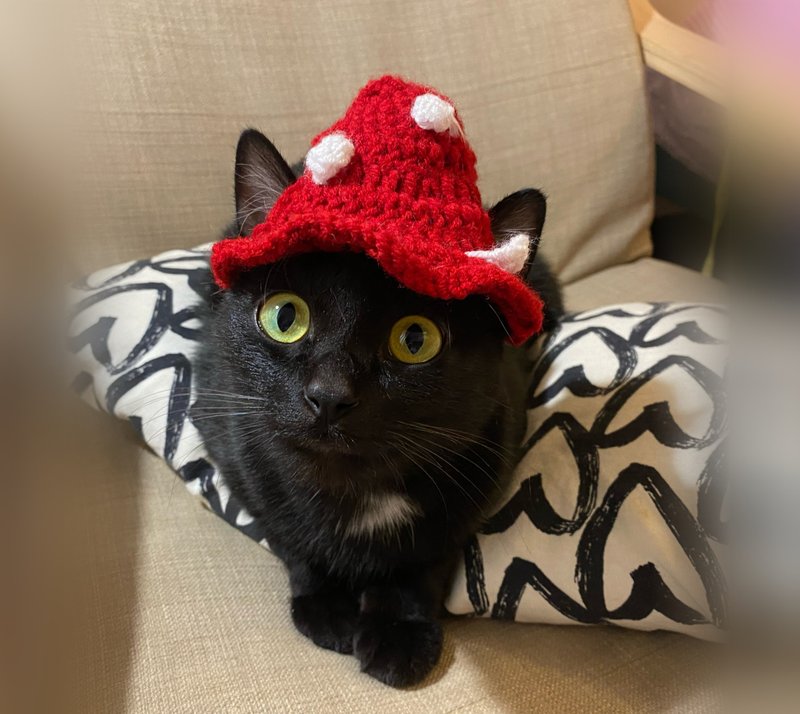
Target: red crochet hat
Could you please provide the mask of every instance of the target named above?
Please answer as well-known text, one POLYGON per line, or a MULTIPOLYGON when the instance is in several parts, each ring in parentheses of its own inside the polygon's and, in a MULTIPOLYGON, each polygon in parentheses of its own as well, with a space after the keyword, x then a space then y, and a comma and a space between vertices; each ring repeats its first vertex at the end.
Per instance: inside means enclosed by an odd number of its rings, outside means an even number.
POLYGON ((306 173, 284 191, 263 222, 249 236, 219 241, 213 248, 211 263, 216 281, 221 288, 229 288, 240 272, 301 253, 345 250, 363 252, 378 262, 384 271, 415 292, 444 300, 461 299, 474 294, 486 296, 503 314, 512 344, 520 344, 542 328, 542 304, 539 296, 518 277, 529 255, 529 237, 521 233, 496 246, 478 188, 474 154, 464 137, 460 120, 449 100, 432 89, 388 75, 365 85, 340 121, 315 138, 306 158, 306 173))

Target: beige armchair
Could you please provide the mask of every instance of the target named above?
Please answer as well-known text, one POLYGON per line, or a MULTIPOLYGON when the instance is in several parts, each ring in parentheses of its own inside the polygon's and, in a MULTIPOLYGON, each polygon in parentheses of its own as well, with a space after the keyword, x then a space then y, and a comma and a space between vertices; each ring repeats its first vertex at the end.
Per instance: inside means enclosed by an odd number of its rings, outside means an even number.
MULTIPOLYGON (((260 127, 288 157, 301 158, 313 133, 329 124, 368 77, 390 71, 438 86, 456 101, 478 156, 482 191, 488 203, 522 186, 540 186, 550 197, 542 248, 564 281, 568 307, 576 309, 634 300, 699 300, 715 297, 718 287, 698 274, 648 257, 653 198, 653 148, 643 86, 643 61, 631 14, 625 0, 509 0, 505 3, 368 0, 269 2, 262 0, 114 0, 90 4, 80 38, 87 55, 86 166, 78 179, 92 216, 77 255, 85 270, 167 249, 212 241, 231 215, 233 150, 241 128, 260 127)), ((431 682, 411 691, 393 691, 360 674, 354 659, 313 647, 290 624, 287 581, 280 561, 199 506, 160 460, 134 444, 127 430, 105 426, 114 449, 87 515, 109 533, 96 539, 90 592, 95 640, 86 648, 94 676, 84 687, 85 710, 103 712, 545 712, 708 711, 715 698, 712 675, 715 648, 677 635, 598 628, 535 626, 463 619, 447 624, 445 655, 431 682)), ((638 2, 634 4, 647 58, 659 69, 679 64, 680 56, 668 52, 638 2)), ((675 74, 694 87, 703 69, 693 64, 675 74)))

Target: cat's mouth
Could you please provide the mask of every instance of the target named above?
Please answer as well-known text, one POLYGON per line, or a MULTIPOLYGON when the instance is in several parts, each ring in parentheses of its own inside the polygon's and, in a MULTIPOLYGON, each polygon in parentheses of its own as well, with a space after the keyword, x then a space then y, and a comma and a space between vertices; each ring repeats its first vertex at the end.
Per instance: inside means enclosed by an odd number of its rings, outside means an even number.
POLYGON ((357 439, 338 430, 329 429, 324 431, 320 430, 314 430, 307 434, 297 435, 293 439, 302 450, 323 456, 358 456, 361 452, 361 445, 357 439))

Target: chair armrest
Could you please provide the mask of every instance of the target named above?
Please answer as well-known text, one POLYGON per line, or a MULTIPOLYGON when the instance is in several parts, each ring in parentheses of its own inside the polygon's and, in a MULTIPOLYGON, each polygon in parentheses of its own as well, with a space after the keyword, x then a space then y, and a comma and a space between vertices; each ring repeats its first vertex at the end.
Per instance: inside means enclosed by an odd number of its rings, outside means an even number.
POLYGON ((723 98, 722 94, 723 56, 722 49, 718 44, 687 29, 669 20, 655 8, 650 0, 628 0, 636 31, 639 37, 645 62, 647 66, 721 105, 723 98))

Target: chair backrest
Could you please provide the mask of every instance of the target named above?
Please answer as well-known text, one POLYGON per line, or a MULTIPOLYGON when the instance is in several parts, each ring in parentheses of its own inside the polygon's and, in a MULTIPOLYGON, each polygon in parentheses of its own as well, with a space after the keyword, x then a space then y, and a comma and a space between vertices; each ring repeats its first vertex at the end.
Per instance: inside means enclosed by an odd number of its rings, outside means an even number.
POLYGON ((541 187, 550 199, 542 249, 566 282, 647 253, 652 205, 652 148, 639 51, 625 0, 507 0, 499 4, 477 0, 293 0, 287 3, 258 0, 114 0, 89 3, 81 44, 87 60, 83 78, 90 89, 85 99, 90 134, 80 183, 91 220, 79 247, 81 268, 88 269, 174 247, 186 247, 215 239, 231 216, 234 149, 241 128, 254 125, 268 135, 291 161, 302 157, 315 133, 332 123, 367 79, 390 71, 436 87, 454 99, 477 154, 483 196, 488 204, 521 187, 541 187))

